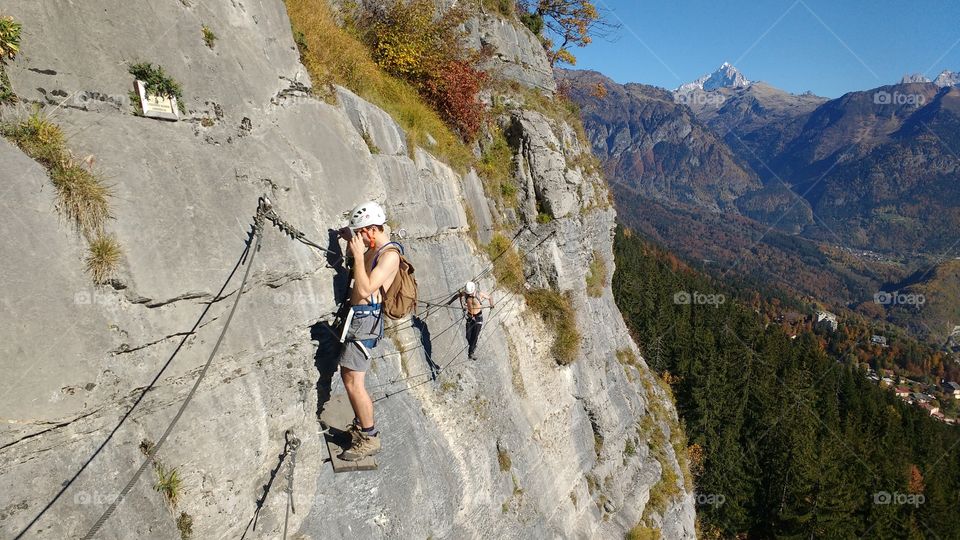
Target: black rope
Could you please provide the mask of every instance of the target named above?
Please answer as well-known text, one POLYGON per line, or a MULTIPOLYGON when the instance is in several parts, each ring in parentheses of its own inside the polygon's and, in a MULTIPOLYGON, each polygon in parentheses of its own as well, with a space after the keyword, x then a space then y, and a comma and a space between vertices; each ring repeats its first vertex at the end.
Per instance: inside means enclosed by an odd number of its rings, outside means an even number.
POLYGON ((333 265, 337 264, 343 260, 343 256, 339 253, 335 252, 320 245, 306 237, 304 233, 280 217, 274 209, 270 200, 265 197, 260 197, 260 210, 262 217, 269 221, 283 233, 290 238, 321 251, 336 258, 331 264, 333 265))
MULTIPOLYGON (((427 310, 418 318, 422 321, 426 321, 432 315, 436 313, 441 309, 448 308, 448 305, 434 303, 435 300, 450 299, 459 292, 463 288, 458 288, 446 294, 432 298, 426 301, 422 300, 418 300, 418 302, 428 305, 427 310)), ((528 230, 526 226, 518 231, 512 238, 508 247, 503 250, 486 265, 486 268, 468 281, 477 281, 491 272, 496 261, 510 250, 515 244, 516 240, 524 230, 528 230)), ((556 234, 554 230, 532 247, 524 251, 524 253, 530 253, 556 234)), ((402 322, 386 329, 388 330, 402 330, 413 326, 413 322, 402 322)))
POLYGON ((247 534, 251 529, 255 532, 260 513, 272 488, 272 486, 280 469, 283 465, 288 455, 295 454, 296 449, 292 449, 293 442, 296 441, 296 447, 299 447, 300 441, 294 435, 291 440, 291 433, 288 429, 285 433, 285 441, 282 453, 278 457, 278 461, 276 467, 272 470, 269 478, 267 482, 263 487, 263 491, 256 503, 256 508, 244 531, 241 540, 245 540, 247 534))
MULTIPOLYGON (((372 386, 369 388, 377 388, 419 377, 428 375, 432 377, 434 371, 432 368, 431 370, 402 378, 392 380, 388 382, 372 386)), ((553 235, 553 233, 551 233, 531 249, 531 251, 543 243, 553 235)), ((494 302, 499 305, 507 296, 511 296, 511 293, 505 292, 498 302, 494 302)), ((518 295, 513 294, 511 299, 507 301, 507 305, 515 301, 518 295)), ((387 353, 373 359, 378 359, 398 353, 387 353)), ((422 345, 403 351, 406 352, 416 350, 423 347, 422 345)), ((524 276, 524 280, 525 282, 533 276, 533 273, 524 276)), ((466 317, 465 312, 462 317, 454 322, 455 325, 466 317)), ((490 292, 492 293, 499 289, 503 288, 503 284, 498 286, 490 292)), ((436 336, 438 337, 451 328, 449 327, 436 336)), ((498 315, 502 310, 503 305, 501 305, 501 310, 495 310, 498 315)), ((491 323, 497 315, 493 315, 490 318, 491 323)), ((441 365, 441 370, 444 368, 441 365)))
POLYGON ((155 456, 167 439, 182 416, 185 410, 192 400, 200 384, 203 380, 224 338, 241 299, 243 290, 249 276, 253 261, 256 254, 259 250, 262 237, 263 223, 260 211, 263 207, 261 202, 252 232, 254 244, 245 251, 245 256, 249 256, 249 260, 246 261, 247 267, 237 292, 235 300, 219 336, 208 358, 186 398, 161 437, 148 453, 146 458, 116 498, 83 538, 88 540, 93 537, 110 517, 136 483, 149 464, 153 462, 155 456))
MULTIPOLYGON (((283 535, 284 540, 287 538, 287 533, 289 516, 291 512, 296 513, 293 498, 293 486, 297 452, 301 443, 300 439, 295 436, 288 440, 291 450, 291 458, 287 481, 288 481, 286 491, 288 495, 284 522, 283 535)), ((288 430, 287 434, 291 433, 288 430)))
POLYGON ((142 401, 147 393, 151 391, 177 355, 181 350, 190 336, 194 335, 214 303, 224 298, 222 295, 245 259, 250 248, 249 242, 237 262, 220 289, 203 310, 191 329, 183 337, 168 359, 150 382, 142 391, 120 420, 94 452, 81 466, 73 476, 65 482, 57 493, 26 526, 14 539, 19 540, 47 512, 70 487, 112 439, 142 401))
MULTIPOLYGON (((399 351, 386 353, 379 356, 373 357, 370 360, 376 360, 392 356, 408 353, 426 347, 422 342, 420 345, 399 351)), ((430 340, 431 346, 434 340, 455 327, 458 327, 460 322, 464 320, 465 316, 461 316, 455 320, 443 330, 435 336, 431 336, 430 340)), ((368 387, 371 389, 387 386, 407 379, 403 379, 394 379, 390 381, 370 386, 368 387)))
MULTIPOLYGON (((496 261, 508 252, 511 248, 515 247, 516 241, 525 230, 528 230, 528 226, 523 226, 511 239, 509 245, 505 248, 496 256, 476 275, 468 281, 476 281, 480 279, 491 271, 496 261)), ((440 306, 440 304, 433 303, 445 299, 449 299, 461 290, 462 286, 458 288, 439 296, 429 298, 425 301, 419 299, 419 302, 432 306, 440 306)), ((539 242, 536 247, 526 251, 531 251, 540 245, 539 242)), ((551 233, 548 237, 553 235, 555 233, 551 233)), ((425 320, 426 316, 420 319, 425 320)), ((431 313, 428 308, 428 313, 431 313)))
MULTIPOLYGON (((446 363, 440 366, 439 372, 441 376, 446 372, 448 368, 466 362, 466 360, 462 360, 455 362, 468 348, 469 344, 463 347, 446 363)), ((387 399, 391 397, 431 382, 433 378, 429 378, 416 384, 409 385, 402 389, 395 392, 387 392, 381 397, 373 400, 374 403, 387 399)), ((520 295, 515 295, 499 308, 490 318, 491 322, 496 318, 500 316, 506 307, 513 303, 520 295)), ((418 374, 395 380, 388 384, 393 384, 426 375, 432 375, 432 371, 418 374)), ((487 333, 483 339, 483 344, 489 339, 491 334, 487 333)), ((502 326, 503 321, 501 318, 500 322, 502 326)))

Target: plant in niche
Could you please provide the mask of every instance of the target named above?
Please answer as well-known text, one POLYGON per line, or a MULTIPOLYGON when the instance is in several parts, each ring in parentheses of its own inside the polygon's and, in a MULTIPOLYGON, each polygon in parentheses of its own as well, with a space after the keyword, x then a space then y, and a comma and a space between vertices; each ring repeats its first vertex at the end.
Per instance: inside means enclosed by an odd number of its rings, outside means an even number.
POLYGON ((218 39, 216 35, 209 26, 205 24, 201 27, 203 38, 205 43, 208 48, 213 49, 215 45, 216 40, 218 39))
MULTIPOLYGON (((151 63, 142 62, 129 65, 128 72, 138 80, 144 83, 147 93, 149 94, 171 98, 176 98, 179 111, 184 114, 186 110, 183 100, 182 89, 180 84, 166 73, 160 65, 155 66, 151 63)), ((139 103, 139 95, 133 102, 139 103)))
POLYGON ((20 51, 20 45, 22 25, 16 22, 12 16, 0 16, 0 63, 4 63, 7 60, 13 60, 20 51))

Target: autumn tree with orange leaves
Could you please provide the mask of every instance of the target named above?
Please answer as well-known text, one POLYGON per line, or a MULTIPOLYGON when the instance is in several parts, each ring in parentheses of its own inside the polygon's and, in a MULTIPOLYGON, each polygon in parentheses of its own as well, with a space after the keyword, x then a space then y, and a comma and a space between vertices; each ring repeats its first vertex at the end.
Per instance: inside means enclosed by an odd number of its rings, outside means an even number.
POLYGON ((620 26, 607 20, 591 0, 532 0, 518 2, 525 14, 521 19, 537 21, 535 26, 528 23, 528 27, 542 29, 540 37, 552 66, 558 62, 572 65, 576 65, 576 58, 571 52, 571 48, 587 46, 595 38, 604 38, 609 36, 620 26))

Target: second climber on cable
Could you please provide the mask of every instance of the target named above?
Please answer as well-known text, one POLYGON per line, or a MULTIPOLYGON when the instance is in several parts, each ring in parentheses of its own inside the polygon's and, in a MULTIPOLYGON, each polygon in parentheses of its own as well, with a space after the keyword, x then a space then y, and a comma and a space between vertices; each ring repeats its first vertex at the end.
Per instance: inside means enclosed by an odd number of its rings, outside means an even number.
POLYGON ((476 360, 475 352, 483 322, 483 316, 484 302, 486 302, 491 309, 495 307, 493 299, 489 294, 479 291, 476 283, 472 281, 468 281, 462 290, 457 293, 448 303, 448 305, 459 298, 466 320, 466 337, 468 345, 468 357, 472 360, 476 360))
POLYGON ((397 278, 401 257, 396 249, 386 249, 391 243, 390 236, 385 230, 386 216, 382 207, 375 202, 370 201, 360 205, 352 212, 349 227, 342 230, 341 234, 348 241, 348 252, 353 256, 352 283, 349 298, 350 308, 344 330, 344 345, 339 356, 341 375, 348 397, 355 414, 355 423, 349 430, 352 445, 338 457, 343 460, 354 461, 379 453, 381 447, 379 433, 375 426, 373 403, 365 387, 365 373, 370 367, 372 357, 381 356, 381 341, 383 337, 383 296, 397 278))

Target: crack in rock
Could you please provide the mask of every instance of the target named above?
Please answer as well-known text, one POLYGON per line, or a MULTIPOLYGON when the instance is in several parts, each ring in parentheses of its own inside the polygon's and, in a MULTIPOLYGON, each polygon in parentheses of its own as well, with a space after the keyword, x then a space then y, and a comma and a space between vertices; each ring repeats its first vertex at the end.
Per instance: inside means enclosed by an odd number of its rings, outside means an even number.
POLYGON ((3 450, 25 441, 51 432, 70 425, 97 413, 102 409, 98 408, 69 420, 56 422, 44 421, 38 421, 35 425, 49 425, 50 427, 28 435, 19 438, 11 442, 0 445, 0 450, 3 450))

